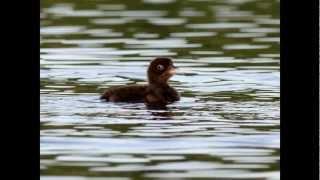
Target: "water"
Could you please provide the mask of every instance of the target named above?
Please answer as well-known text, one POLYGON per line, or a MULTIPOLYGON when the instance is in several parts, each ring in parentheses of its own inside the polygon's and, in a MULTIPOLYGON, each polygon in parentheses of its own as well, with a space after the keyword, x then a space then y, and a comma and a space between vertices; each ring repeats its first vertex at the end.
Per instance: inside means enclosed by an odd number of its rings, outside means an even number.
POLYGON ((279 179, 280 143, 279 76, 279 1, 239 0, 124 0, 120 1, 112 0, 105 1, 97 0, 63 0, 59 1, 45 0, 41 2, 40 74, 41 78, 40 98, 41 104, 40 156, 41 180, 88 180, 113 179, 181 179, 189 178, 230 179, 279 179), (146 69, 150 61, 157 56, 171 56, 179 70, 178 74, 172 78, 171 83, 182 95, 181 101, 167 106, 167 110, 149 110, 141 103, 134 104, 101 102, 98 97, 106 88, 117 85, 134 84, 144 84, 146 79, 146 69))

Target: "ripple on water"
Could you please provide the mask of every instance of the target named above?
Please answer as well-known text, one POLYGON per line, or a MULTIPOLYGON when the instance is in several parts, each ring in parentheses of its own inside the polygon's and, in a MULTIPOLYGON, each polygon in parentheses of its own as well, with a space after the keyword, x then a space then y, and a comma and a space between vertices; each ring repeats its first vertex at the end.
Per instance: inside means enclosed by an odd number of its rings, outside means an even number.
POLYGON ((186 23, 186 19, 178 18, 152 18, 148 19, 150 24, 162 26, 167 26, 178 25, 182 25, 186 23))
POLYGON ((84 30, 84 27, 70 26, 52 26, 48 27, 44 27, 40 28, 40 32, 42 36, 45 35, 59 35, 74 34, 79 33, 84 30))
POLYGON ((225 23, 217 23, 199 24, 189 24, 185 27, 192 29, 230 29, 247 28, 252 28, 257 26, 257 25, 250 23, 229 23, 223 22, 225 23))
POLYGON ((271 46, 267 45, 258 45, 242 44, 231 44, 229 45, 225 45, 224 44, 223 49, 228 50, 244 50, 259 49, 265 49, 271 46))

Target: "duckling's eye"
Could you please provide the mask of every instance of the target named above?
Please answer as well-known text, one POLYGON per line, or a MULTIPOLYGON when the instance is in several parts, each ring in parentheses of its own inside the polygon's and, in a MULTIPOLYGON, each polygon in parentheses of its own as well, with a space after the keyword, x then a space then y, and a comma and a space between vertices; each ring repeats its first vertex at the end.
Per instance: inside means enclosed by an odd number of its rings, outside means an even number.
POLYGON ((164 70, 164 66, 160 64, 158 65, 157 66, 157 70, 160 71, 164 70))

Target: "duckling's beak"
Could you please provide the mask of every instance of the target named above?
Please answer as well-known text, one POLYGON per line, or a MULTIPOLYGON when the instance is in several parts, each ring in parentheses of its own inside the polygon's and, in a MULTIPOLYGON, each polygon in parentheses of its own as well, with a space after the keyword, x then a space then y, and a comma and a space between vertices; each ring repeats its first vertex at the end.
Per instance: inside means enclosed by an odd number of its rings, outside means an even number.
POLYGON ((172 75, 176 74, 176 71, 177 67, 173 65, 172 65, 169 67, 168 74, 172 75))
POLYGON ((176 67, 172 65, 170 65, 163 74, 161 74, 159 78, 160 78, 160 81, 165 82, 167 82, 172 76, 176 74, 176 67))
POLYGON ((176 69, 179 68, 177 67, 172 64, 171 66, 176 69))

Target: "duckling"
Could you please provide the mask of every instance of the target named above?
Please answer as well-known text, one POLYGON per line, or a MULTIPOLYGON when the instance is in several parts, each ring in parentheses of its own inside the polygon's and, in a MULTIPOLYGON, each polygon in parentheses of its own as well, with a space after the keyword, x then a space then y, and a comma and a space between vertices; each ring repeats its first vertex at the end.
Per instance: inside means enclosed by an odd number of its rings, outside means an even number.
POLYGON ((176 68, 173 64, 172 60, 170 58, 162 57, 158 57, 153 60, 150 64, 147 71, 148 81, 148 85, 128 85, 124 86, 112 87, 106 90, 100 98, 107 101, 116 102, 144 102, 148 106, 164 106, 170 103, 180 100, 180 96, 178 92, 172 87, 168 83, 169 79, 176 73, 176 68))

